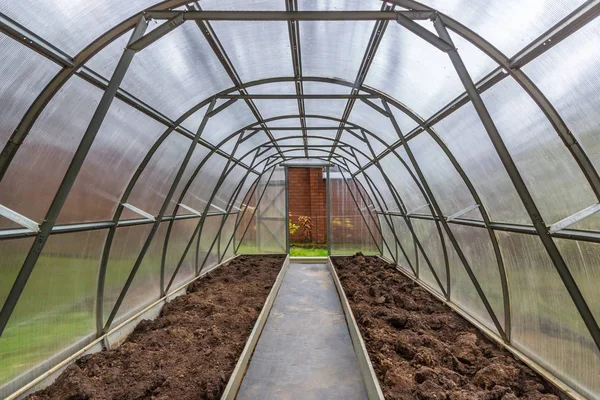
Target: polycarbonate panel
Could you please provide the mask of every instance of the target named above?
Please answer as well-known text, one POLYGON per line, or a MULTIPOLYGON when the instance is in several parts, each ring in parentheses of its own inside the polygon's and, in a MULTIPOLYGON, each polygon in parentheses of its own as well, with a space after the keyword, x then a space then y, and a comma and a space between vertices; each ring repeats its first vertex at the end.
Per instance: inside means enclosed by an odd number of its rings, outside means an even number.
MULTIPOLYGON (((212 194, 223 172, 224 172, 227 160, 223 157, 214 153, 208 161, 199 172, 184 196, 182 203, 202 213, 203 213, 212 194)), ((210 208, 208 212, 221 212, 218 210, 210 208)), ((179 213, 187 213, 188 211, 180 209, 179 213)))
MULTIPOLYGON (((480 228, 455 224, 449 224, 451 230, 481 287, 485 294, 500 323, 504 327, 504 316, 503 297, 499 270, 492 243, 487 230, 480 228)), ((452 294, 460 293, 457 298, 467 305, 466 308, 477 300, 476 298, 469 299, 464 297, 474 294, 470 292, 471 286, 465 280, 466 278, 471 282, 461 261, 455 268, 462 268, 465 273, 459 274, 455 277, 451 275, 452 294), (465 294, 461 293, 461 288, 464 286, 468 288, 465 294)), ((495 327, 492 324, 489 328, 495 331, 495 327)), ((453 247, 449 242, 448 247, 453 247)))
MULTIPOLYGON (((63 86, 45 108, 20 147, 0 184, 0 203, 37 222, 41 223, 69 165, 73 155, 84 133, 100 99, 102 92, 79 78, 73 77, 63 86)), ((0 221, 0 228, 14 226, 13 224, 7 225, 7 220, 3 218, 0 221)))
POLYGON ((168 128, 134 109, 119 100, 115 100, 111 106, 107 114, 58 218, 58 223, 67 223, 82 222, 111 219, 125 189, 138 166, 154 142, 168 128))
POLYGON ((366 173, 368 179, 362 174, 357 175, 355 179, 357 179, 365 190, 367 190, 371 198, 375 203, 378 209, 382 208, 386 211, 398 211, 398 205, 387 183, 377 168, 371 166, 366 173), (374 189, 377 193, 372 193, 374 189))
MULTIPOLYGON (((222 209, 227 210, 228 207, 234 199, 232 197, 244 178, 249 180, 249 176, 247 173, 247 169, 237 165, 230 164, 228 168, 230 171, 219 188, 213 200, 212 204, 222 209), (234 169, 231 169, 232 165, 234 169)), ((243 193, 238 193, 238 196, 243 196, 243 193)))
MULTIPOLYGON (((111 247, 109 260, 107 266, 104 290, 103 315, 105 324, 111 312, 151 230, 152 224, 117 228, 111 247)), ((119 309, 113 324, 114 327, 122 320, 135 313, 159 298, 160 294, 160 265, 167 223, 162 223, 154 237, 150 247, 145 255, 144 260, 137 272, 133 281, 119 309)))
MULTIPOLYGON (((244 101, 237 101, 209 119, 202 134, 202 138, 206 140, 212 144, 220 147, 219 144, 228 137, 235 133, 239 130, 249 125, 254 125, 259 126, 256 119, 248 106, 244 101)), ((224 151, 233 151, 234 142, 230 143, 231 148, 226 150, 222 148, 220 149, 224 151)))
POLYGON ((31 104, 50 80, 59 70, 58 66, 40 55, 6 36, 0 34, 0 54, 4 54, 0 66, 0 148, 3 148, 31 104))
POLYGON ((395 231, 399 241, 398 250, 399 260, 399 264, 405 271, 411 275, 414 275, 413 268, 418 271, 418 257, 416 243, 412 234, 403 217, 399 216, 392 216, 392 219, 395 231))
MULTIPOLYGON (((392 112, 392 114, 400 130, 405 136, 414 129, 418 126, 418 122, 414 120, 406 113, 392 104, 388 103, 389 106, 392 112)), ((383 104, 379 106, 383 108, 383 104)), ((400 140, 398 137, 396 141, 400 140)))
MULTIPOLYGON (((0 265, 2 266, 0 269, 0 305, 3 305, 11 289, 34 239, 32 238, 22 238, 18 239, 4 240, 0 241, 0 265)), ((0 377, 3 376, 2 366, 0 366, 0 377)), ((0 386, 4 379, 0 378, 0 386)))
POLYGON ((249 82, 261 79, 275 77, 290 77, 294 76, 287 23, 280 21, 212 21, 212 26, 218 38, 243 82, 249 82))
POLYGON ((386 259, 391 261, 397 258, 397 246, 392 229, 393 229, 393 225, 391 221, 382 215, 378 215, 379 226, 381 227, 382 235, 382 257, 386 258, 386 259))
MULTIPOLYGON (((416 210, 422 214, 431 214, 429 207, 425 207, 429 202, 419 188, 416 179, 418 179, 415 175, 414 180, 407 169, 393 153, 382 158, 379 162, 380 165, 398 194, 407 211, 416 210)), ((394 206, 394 211, 398 211, 401 209, 394 203, 392 197, 390 205, 394 206)), ((371 177, 372 171, 376 170, 376 167, 370 167, 367 172, 371 177)))
POLYGON ((209 216, 205 219, 200 238, 200 244, 198 257, 200 265, 204 264, 203 270, 207 270, 218 264, 217 244, 215 242, 216 237, 222 220, 222 216, 209 216))
MULTIPOLYGON (((204 146, 196 145, 188 164, 174 193, 170 201, 170 205, 167 209, 166 215, 172 215, 176 204, 181 201, 183 193, 182 193, 194 173, 200 168, 200 170, 209 163, 209 160, 204 160, 209 156, 210 150, 204 146)), ((187 210, 178 209, 178 214, 184 213, 189 213, 189 211, 187 210)))
MULTIPOLYGON (((196 111, 191 115, 179 124, 184 128, 188 129, 194 134, 196 134, 206 114, 208 108, 207 104, 200 109, 196 111)), ((216 104, 222 104, 220 102, 216 104)))
POLYGON ((330 218, 331 232, 330 243, 332 255, 354 254, 359 251, 368 254, 380 254, 378 246, 381 246, 382 239, 377 226, 378 221, 370 216, 367 205, 360 196, 355 180, 348 179, 346 183, 341 179, 331 178, 330 183, 330 218), (374 235, 377 245, 373 240, 374 235))
MULTIPOLYGON (((148 47, 136 54, 124 78, 121 87, 167 116, 174 120, 179 118, 182 114, 211 95, 233 86, 232 82, 199 29, 194 23, 190 22, 182 25, 148 47)), ((86 64, 107 78, 111 76, 117 61, 121 56, 123 49, 126 45, 129 35, 127 34, 96 55, 86 64)))
POLYGON ((600 394, 600 382, 597 378, 597 373, 600 369, 600 354, 577 310, 539 238, 534 236, 503 232, 497 232, 508 275, 512 310, 512 344, 564 381, 579 389, 581 393, 590 398, 598 398, 600 394))
MULTIPOLYGON (((253 158, 256 153, 256 148, 264 144, 269 144, 271 141, 267 135, 266 132, 261 130, 251 135, 245 134, 249 136, 244 136, 243 141, 239 145, 235 155, 238 159, 246 156, 249 154, 251 154, 253 158)), ((248 160, 248 166, 251 162, 251 160, 248 160)))
MULTIPOLYGON (((451 281, 451 296, 450 301, 481 323, 489 329, 495 332, 497 332, 490 316, 465 269, 463 264, 458 255, 454 247, 450 241, 445 231, 443 231, 449 260, 449 265, 451 281)), ((503 319, 503 314, 497 316, 503 319)))
MULTIPOLYGON (((597 202, 581 170, 547 119, 535 103, 512 78, 506 78, 481 95, 490 113, 534 199, 546 224, 551 224, 569 216, 597 202)), ((587 226, 589 230, 599 226, 587 226)))
POLYGON ((372 134, 377 136, 384 141, 391 144, 398 141, 399 137, 390 119, 358 99, 354 104, 348 121, 358 125, 367 130, 372 134))
POLYGON ((350 82, 355 81, 376 21, 301 21, 299 25, 300 42, 302 54, 302 75, 337 78, 350 82))
POLYGON ((600 296, 597 289, 600 282, 600 252, 600 244, 596 243, 562 239, 554 239, 557 245, 589 307, 597 320, 600 319, 600 296))
MULTIPOLYGON (((304 150, 298 150, 282 149, 286 157, 304 157, 305 155, 304 150)), ((324 153, 320 152, 323 154, 326 154, 324 153)))
POLYGON ((283 167, 277 167, 275 170, 260 202, 257 206, 257 215, 256 236, 258 253, 285 253, 286 249, 286 239, 287 231, 286 220, 285 179, 283 167))
POLYGON ((200 221, 199 217, 194 219, 176 220, 173 224, 166 255, 165 268, 165 289, 171 280, 179 263, 181 262, 180 267, 169 289, 170 292, 193 278, 195 274, 195 261, 196 253, 197 235, 192 238, 193 233, 200 221), (187 246, 191 239, 192 243, 182 262, 182 257, 187 246))
POLYGON ((464 91, 463 87, 447 55, 441 51, 398 24, 391 23, 388 26, 366 78, 365 84, 387 93, 410 108, 423 118, 427 118, 464 91))
POLYGON ((584 149, 598 171, 600 169, 600 129, 598 123, 600 119, 600 83, 598 79, 600 72, 600 61, 597 50, 600 46, 600 19, 596 19, 568 37, 560 43, 525 66, 524 70, 550 101, 560 114, 570 130, 584 149), (559 86, 556 81, 561 81, 559 86))
POLYGON ((130 204, 152 215, 157 215, 168 193, 182 161, 192 142, 188 139, 176 133, 171 133, 158 148, 142 172, 127 201, 130 204))
POLYGON ((413 228, 422 249, 425 253, 429 262, 427 262, 421 250, 419 252, 420 278, 439 294, 442 295, 442 292, 432 270, 433 269, 443 288, 447 291, 446 268, 441 240, 440 236, 434 221, 423 220, 414 218, 410 220, 413 228))
MULTIPOLYGON (((221 236, 219 242, 219 252, 223 260, 226 260, 234 255, 234 251, 231 245, 228 246, 229 240, 233 235, 234 233, 236 218, 236 214, 231 214, 226 217, 225 223, 222 229, 221 236)), ((285 247, 283 251, 285 253, 285 247)))
POLYGON ((498 67, 498 64, 470 42, 454 32, 455 31, 448 31, 454 44, 457 49, 462 60, 470 75, 472 80, 476 83, 498 67))
POLYGON ((65 52, 73 56, 105 32, 119 23, 157 2, 154 0, 137 0, 124 2, 117 0, 101 0, 93 2, 83 1, 61 0, 49 2, 3 0, 0 4, 0 8, 4 14, 18 22, 65 52))
POLYGON ((268 0, 236 0, 224 2, 221 0, 202 0, 200 4, 203 10, 216 10, 221 11, 234 10, 257 11, 285 11, 285 3, 281 2, 275 2, 268 0))
MULTIPOLYGON (((428 134, 423 134, 410 141, 408 145, 436 200, 444 215, 448 216, 465 209, 476 204, 466 185, 446 155, 438 144, 428 134)), ((410 162, 407 156, 404 161, 410 162)), ((477 218, 482 219, 478 212, 477 218)))
POLYGON ((533 0, 525 2, 518 0, 504 0, 489 2, 480 2, 474 3, 468 0, 449 1, 445 0, 426 0, 425 4, 446 14, 460 22, 490 42, 510 57, 559 21, 584 2, 584 0, 560 0, 549 2, 542 0, 533 0), (510 34, 507 34, 507 27, 510 27, 510 34))
MULTIPOLYGON (((342 118, 348 99, 304 99, 305 109, 305 114, 312 116, 323 116, 338 119, 342 118)), ((337 121, 319 119, 314 121, 313 127, 334 126, 339 126, 339 122, 337 121)))
POLYGON ((530 224, 531 221, 508 175, 471 103, 467 103, 434 126, 436 132, 442 139, 472 183, 489 215, 491 220, 521 224, 530 224))
MULTIPOLYGON (((64 350, 71 354, 83 347, 86 343, 75 344, 95 333, 94 307, 99 263, 106 232, 102 230, 55 235, 50 236, 26 285, 0 339, 0 347, 2 351, 2 361, 0 365, 0 382, 4 383, 47 360, 52 356, 64 350)), ((61 361, 51 361, 50 367, 61 361)))
MULTIPOLYGON (((254 99, 252 100, 265 120, 274 117, 285 115, 299 115, 298 102, 296 99, 254 99)), ((281 95, 296 95, 296 90, 294 82, 275 82, 262 85, 252 86, 247 89, 249 94, 260 95, 260 94, 281 95)), ((300 123, 298 119, 298 127, 300 123)))
POLYGON ((381 10, 381 3, 377 1, 351 0, 298 0, 298 9, 302 11, 324 11, 331 10, 329 11, 348 10, 381 10))

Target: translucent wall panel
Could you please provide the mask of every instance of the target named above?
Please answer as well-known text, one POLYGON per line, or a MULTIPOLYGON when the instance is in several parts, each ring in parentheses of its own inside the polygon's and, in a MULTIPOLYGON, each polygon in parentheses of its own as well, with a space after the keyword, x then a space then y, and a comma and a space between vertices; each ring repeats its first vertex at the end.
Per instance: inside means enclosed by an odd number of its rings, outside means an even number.
POLYGON ((421 246, 429 261, 427 264, 423 251, 419 251, 419 277, 435 291, 439 294, 443 294, 432 270, 433 269, 443 288, 447 291, 446 272, 446 268, 441 240, 440 236, 434 221, 422 220, 413 218, 411 221, 412 226, 421 246))
MULTIPOLYGON (((299 115, 298 103, 296 99, 254 99, 253 101, 264 119, 286 115, 299 115)), ((249 94, 280 94, 285 95, 296 94, 296 91, 294 82, 275 82, 262 85, 252 86, 247 89, 249 94)))
POLYGON ((598 171, 600 167, 600 128, 598 124, 600 117, 600 84, 598 77, 600 70, 600 61, 597 55, 597 50, 600 46, 600 20, 596 19, 588 24, 542 55, 524 67, 525 71, 558 111, 570 130, 575 136, 588 155, 598 171), (562 82, 559 86, 556 81, 562 82))
POLYGON ((375 23, 374 21, 301 21, 299 25, 300 41, 302 52, 302 71, 304 75, 339 78, 349 82, 355 81, 360 66, 375 23))
POLYGON ((382 114, 376 111, 368 105, 361 101, 356 101, 350 114, 349 121, 366 129, 372 134, 377 136, 382 140, 390 144, 396 142, 399 138, 390 119, 382 114))
POLYGON ((201 233, 198 259, 201 267, 203 262, 204 264, 203 270, 207 270, 218 264, 218 249, 217 244, 213 242, 218 233, 222 219, 222 216, 208 216, 205 220, 201 233))
POLYGON ((365 81, 365 84, 385 92, 415 111, 420 117, 427 118, 451 100, 464 91, 463 87, 458 78, 447 55, 398 24, 390 23, 385 33, 365 81))
POLYGON ((114 100, 76 180, 58 219, 58 223, 67 223, 102 220, 110 220, 130 179, 146 154, 159 135, 165 131, 166 127, 118 100, 114 100))
POLYGON ((570 240, 560 239, 555 239, 556 243, 572 274, 589 307, 597 320, 600 320, 600 293, 597 288, 600 283, 600 244, 596 243, 570 240))
POLYGON ((287 233, 286 218, 285 189, 285 176, 283 167, 276 167, 275 171, 266 189, 261 201, 257 206, 257 245, 259 253, 285 253, 286 249, 286 237, 287 233))
POLYGON ((240 219, 235 234, 236 249, 239 254, 253 254, 258 252, 256 237, 256 221, 255 212, 257 203, 265 187, 270 172, 266 172, 260 179, 253 193, 249 192, 246 194, 241 207, 244 212, 240 215, 240 219))
MULTIPOLYGON (((102 94, 100 90, 74 76, 64 85, 44 109, 16 154, 9 167, 4 178, 0 183, 0 203, 40 223, 45 215, 83 134, 102 94)), ((15 225, 7 225, 6 219, 0 219, 0 228, 10 227, 15 225)))
POLYGON ((379 254, 378 246, 381 248, 382 239, 379 233, 378 221, 369 215, 368 204, 363 201, 360 195, 355 181, 351 180, 347 181, 349 188, 346 184, 343 179, 330 179, 330 214, 331 236, 329 239, 331 248, 332 255, 353 254, 360 251, 366 254, 379 254), (377 244, 374 243, 372 235, 376 238, 377 244))
POLYGON ((171 133, 158 148, 150 160, 141 174, 130 195, 127 202, 153 215, 157 215, 171 186, 185 155, 191 144, 190 140, 176 133, 171 133))
MULTIPOLYGON (((103 310, 104 323, 106 322, 134 265, 151 230, 152 224, 117 228, 112 244, 105 279, 103 310)), ((160 266, 167 223, 162 223, 154 237, 150 247, 145 255, 143 262, 137 272, 112 325, 116 326, 120 320, 129 316, 158 299, 160 295, 160 266)))
MULTIPOLYGON (((198 173, 183 198, 182 203, 202 213, 207 207, 212 194, 225 168, 227 161, 224 157, 214 154, 198 173)), ((221 212, 221 210, 213 207, 209 207, 207 212, 221 212)), ((178 213, 189 213, 184 209, 180 209, 178 213)), ((214 199, 211 203, 218 206, 214 199)), ((223 204, 218 203, 222 206, 223 204)))
POLYGON ((424 3, 450 16, 470 28, 504 52, 509 57, 535 39, 577 7, 582 4, 584 0, 563 0, 548 2, 541 0, 535 0, 524 2, 517 0, 506 0, 490 2, 480 2, 476 3, 466 0, 453 1, 435 0, 429 0, 424 3), (510 35, 506 34, 506 26, 511 26, 510 35))
POLYGON ((392 216, 395 231, 399 241, 398 252, 399 257, 398 261, 400 266, 404 269, 406 273, 413 275, 413 271, 411 267, 418 271, 418 260, 416 244, 413 236, 403 217, 397 216, 392 216))
MULTIPOLYGON (((186 247, 192 238, 192 235, 199 222, 199 219, 188 219, 184 220, 178 220, 174 222, 168 244, 165 267, 165 289, 175 272, 176 268, 182 259, 186 247)), ((195 262, 197 235, 195 235, 191 245, 183 260, 170 288, 172 290, 193 278, 195 274, 195 262)))
MULTIPOLYGON (((192 21, 182 25, 140 52, 136 53, 124 79, 121 87, 172 119, 176 119, 193 106, 215 93, 231 87, 233 84, 198 27, 192 21)), ((126 33, 122 38, 107 47, 88 62, 89 66, 106 77, 110 77, 117 61, 120 57, 130 35, 126 33)))
MULTIPOLYGON (((499 270, 492 244, 488 233, 485 229, 455 224, 449 224, 453 234, 497 317, 501 325, 504 326, 504 318, 503 297, 499 270)), ((465 297, 473 293, 468 291, 472 288, 472 283, 469 285, 470 280, 461 261, 456 267, 456 269, 462 268, 465 274, 459 273, 455 277, 451 275, 452 293, 458 292, 457 298, 466 304, 469 310, 469 305, 477 301, 477 298, 469 299, 465 297), (463 286, 467 289, 465 294, 460 293, 463 286), (468 282, 463 280, 468 278, 468 282)), ((493 325, 488 328, 495 330, 493 325)), ((453 247, 450 243, 447 247, 453 247)))
MULTIPOLYGON (((494 324, 482 301, 465 269, 463 264, 445 232, 443 233, 447 247, 451 281, 451 291, 450 300, 460 308, 492 331, 496 331, 494 324)), ((462 242, 461 235, 457 235, 457 241, 462 242)), ((503 313, 497 317, 502 321, 503 313)), ((479 280, 480 284, 485 284, 479 280)), ((481 266, 475 266, 477 269, 481 266)), ((482 266, 484 269, 488 266, 482 266)), ((466 258, 470 261, 470 257, 466 258)))
POLYGON ((279 21, 213 21, 211 25, 243 82, 248 82, 260 79, 282 76, 289 77, 294 77, 287 23, 279 21))
MULTIPOLYGON (((425 214, 431 214, 429 207, 426 207, 428 201, 420 190, 415 180, 410 174, 408 169, 404 167, 396 155, 391 154, 383 158, 378 162, 399 195, 400 199, 408 211, 416 210, 420 213, 425 214)), ((392 207, 393 211, 401 211, 392 197, 388 203, 388 207, 392 207)), ((376 168, 371 166, 367 171, 370 177, 376 168)), ((377 188, 382 188, 379 184, 377 188)))
MULTIPOLYGON (((410 141, 409 146, 423 175, 444 215, 448 216, 465 209, 476 204, 466 185, 454 167, 449 159, 440 147, 429 135, 423 134, 410 141)), ((410 163, 408 155, 405 155, 404 160, 410 163)), ((480 220, 478 211, 476 215, 480 220)))
POLYGON ((104 0, 91 3, 84 1, 70 1, 66 3, 61 1, 49 2, 1 0, 0 7, 2 12, 66 52, 73 56, 103 33, 119 23, 155 3, 155 0, 139 0, 124 2, 117 0, 104 0))
MULTIPOLYGON (((206 159, 209 156, 210 150, 204 146, 196 145, 188 164, 174 193, 170 201, 170 205, 167 209, 166 214, 170 215, 173 213, 175 205, 181 200, 181 197, 193 174, 199 169, 201 170, 197 173, 201 173, 202 169, 211 161, 206 159)), ((189 210, 179 208, 178 214, 184 213, 189 213, 189 210)))
POLYGON ((434 126, 435 131, 443 140, 471 181, 489 215, 490 220, 523 224, 530 224, 531 221, 521 201, 486 132, 471 103, 463 106, 434 126))
POLYGON ((3 305, 13 285, 17 275, 28 252, 34 239, 32 238, 24 238, 20 239, 4 240, 0 241, 0 305, 3 305))
MULTIPOLYGON (((246 103, 242 101, 237 101, 217 114, 210 118, 203 132, 202 137, 211 143, 218 146, 222 141, 239 130, 249 125, 256 123, 257 121, 246 103)), ((224 151, 231 152, 236 142, 232 140, 225 146, 219 146, 224 151)))
POLYGON ((393 231, 393 224, 388 218, 381 214, 378 215, 379 226, 381 227, 382 235, 382 256, 388 260, 392 260, 397 259, 397 247, 393 231))
POLYGON ((31 104, 50 80, 59 70, 58 66, 40 55, 6 36, 0 34, 0 53, 4 55, 0 66, 0 148, 3 148, 31 104))
POLYGON ((237 10, 244 9, 242 10, 262 11, 266 10, 271 11, 285 11, 285 4, 282 2, 273 2, 269 0, 249 0, 224 2, 220 0, 201 0, 201 6, 203 10, 237 10))
MULTIPOLYGON (((227 209, 233 200, 236 192, 243 179, 247 180, 251 177, 247 174, 247 169, 237 165, 231 164, 229 166, 230 171, 217 192, 213 201, 212 204, 224 210, 228 211, 227 209)), ((239 194, 239 196, 243 196, 243 194, 239 194)))
POLYGON ((535 103, 514 80, 508 77, 484 93, 482 97, 526 183, 546 223, 551 224, 569 216, 597 202, 579 167, 546 118, 535 103))
POLYGON ((219 252, 223 260, 226 260, 234 255, 234 251, 232 246, 227 246, 230 238, 233 236, 235 227, 236 218, 236 214, 229 214, 226 218, 224 226, 223 226, 219 242, 219 252))
POLYGON ((332 11, 343 10, 378 10, 381 8, 381 4, 376 1, 348 0, 298 0, 298 9, 304 11, 315 11, 328 10, 332 11))
MULTIPOLYGON (((4 383, 47 360, 52 356, 70 347, 95 332, 94 307, 99 262, 106 230, 54 235, 50 237, 28 281, 4 332, 0 338, 3 359, 0 365, 0 383, 4 383)), ((68 351, 73 353, 84 345, 68 351)))
POLYGON ((597 378, 597 373, 600 369, 600 355, 583 322, 545 250, 537 237, 512 233, 498 232, 501 248, 505 261, 509 279, 509 286, 512 304, 512 344, 560 378, 580 389, 586 397, 597 398, 600 394, 600 382, 597 378))

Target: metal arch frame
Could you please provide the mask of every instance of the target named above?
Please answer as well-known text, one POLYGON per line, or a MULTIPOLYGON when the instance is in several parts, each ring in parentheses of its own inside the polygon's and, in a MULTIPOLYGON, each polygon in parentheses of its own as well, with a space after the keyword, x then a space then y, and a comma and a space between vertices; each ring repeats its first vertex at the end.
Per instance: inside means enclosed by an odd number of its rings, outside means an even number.
MULTIPOLYGON (((539 106, 542 107, 543 111, 547 116, 550 119, 547 114, 549 111, 548 107, 552 108, 551 107, 550 103, 546 101, 548 105, 544 106, 539 106)), ((579 145, 575 142, 574 142, 567 146, 571 149, 575 148, 578 149, 574 151, 579 151, 579 145)), ((584 174, 588 179, 589 180, 590 178, 588 174, 589 174, 589 169, 587 173, 586 170, 580 164, 580 168, 581 166, 584 174)), ((521 74, 521 72, 519 71, 514 71, 510 69, 509 70, 513 76, 521 74)), ((597 185, 593 184, 591 184, 593 189, 597 194, 597 185)), ((446 23, 447 23, 449 28, 454 30, 452 26, 452 22, 451 20, 449 24, 447 20, 446 23)), ((121 27, 122 29, 122 25, 118 25, 120 26, 113 28, 110 32, 117 30, 119 30, 117 28, 121 27)), ((34 106, 40 99, 40 97, 38 97, 34 103, 34 106)), ((582 156, 573 156, 577 159, 581 159, 582 156)), ((106 34, 100 39, 105 39, 107 38, 107 34, 106 34)), ((55 80, 54 80, 50 83, 52 84, 56 84, 55 80)), ((18 132, 20 127, 21 128, 23 121, 22 122, 17 130, 18 132)), ((61 73, 57 74, 57 78, 63 72, 61 70, 61 73)), ((84 49, 84 52, 87 50, 89 50, 89 45, 88 48, 84 49)), ((29 110, 28 112, 26 115, 26 116, 30 115, 30 114, 29 110)), ((11 141, 11 146, 15 144, 15 143, 11 141)), ((460 29, 464 28, 461 24, 458 28, 463 27, 460 29)), ((41 96, 44 92, 45 94, 46 90, 39 95, 41 96)), ((443 19, 446 20, 446 18, 447 17, 443 16, 443 19)), ((522 75, 526 78, 524 79, 528 79, 524 74, 522 75)), ((539 98, 535 101, 539 103, 539 98)), ((560 119, 560 118, 556 112, 556 116, 560 119)), ((38 116, 36 115, 34 115, 33 119, 36 119, 34 118, 38 116)), ((531 94, 528 90, 528 93, 531 97, 531 94)), ((595 172, 595 169, 592 168, 592 171, 595 172)), ((565 127, 566 130, 566 124, 565 126, 563 122, 563 126, 565 127)), ((526 84, 528 82, 524 81, 522 81, 526 84)), ((162 4, 166 4, 168 2, 166 2, 162 4)), ((121 34, 125 32, 124 30, 121 34)), ((585 156, 585 153, 582 154, 585 156)), ((172 3, 174 2, 170 2, 168 3, 172 3)), ((521 81, 518 82, 521 83, 521 81)), ((33 124, 33 122, 30 123, 33 124)), ((569 133, 568 130, 567 133, 569 133)), ((18 146, 18 144, 15 145, 18 146)), ((99 41, 95 42, 96 43, 99 41)), ((31 112, 31 107, 30 110, 31 112)), ((4 156, 4 151, 3 154, 4 156)), ((82 54, 83 52, 82 53, 79 54, 82 54)), ((0 160, 1 162, 1 158, 0 160)))
MULTIPOLYGON (((600 328, 594 316, 558 248, 554 242, 532 197, 527 186, 518 169, 483 101, 477 92, 469 74, 457 50, 453 50, 448 54, 454 67, 472 102, 483 125, 516 190, 520 197, 553 264, 598 349, 600 349, 600 328)), ((452 42, 445 24, 441 18, 437 17, 433 23, 440 36, 452 42)), ((406 148, 408 154, 408 147, 406 148)))

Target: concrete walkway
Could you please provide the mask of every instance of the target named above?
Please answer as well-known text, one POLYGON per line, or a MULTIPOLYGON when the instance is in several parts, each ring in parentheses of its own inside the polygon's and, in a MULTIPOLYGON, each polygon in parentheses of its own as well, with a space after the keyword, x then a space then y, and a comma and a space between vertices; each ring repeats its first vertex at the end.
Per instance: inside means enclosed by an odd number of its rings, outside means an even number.
POLYGON ((280 400, 293 399, 309 400, 314 399, 326 399, 363 400, 367 398, 365 387, 357 362, 339 299, 330 273, 326 264, 291 264, 273 306, 242 383, 237 399, 276 399, 280 400))

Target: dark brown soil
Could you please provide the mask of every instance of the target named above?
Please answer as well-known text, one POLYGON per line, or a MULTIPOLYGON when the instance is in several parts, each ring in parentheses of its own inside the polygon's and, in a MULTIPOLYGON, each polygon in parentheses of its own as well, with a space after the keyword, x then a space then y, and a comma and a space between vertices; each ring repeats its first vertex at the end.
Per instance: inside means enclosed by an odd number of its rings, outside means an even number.
POLYGON ((157 320, 142 320, 124 344, 115 349, 85 356, 66 369, 52 386, 30 396, 29 399, 67 399, 71 400, 108 399, 219 399, 235 366, 284 260, 283 256, 241 256, 201 278, 188 287, 188 294, 181 296, 166 304, 157 320))
POLYGON ((375 257, 366 257, 359 253, 351 257, 338 257, 334 259, 336 269, 358 324, 383 392, 386 399, 453 400, 495 400, 530 399, 559 400, 553 387, 528 367, 489 339, 469 323, 417 284, 397 271, 393 265, 375 257))

